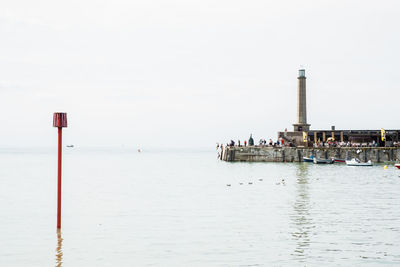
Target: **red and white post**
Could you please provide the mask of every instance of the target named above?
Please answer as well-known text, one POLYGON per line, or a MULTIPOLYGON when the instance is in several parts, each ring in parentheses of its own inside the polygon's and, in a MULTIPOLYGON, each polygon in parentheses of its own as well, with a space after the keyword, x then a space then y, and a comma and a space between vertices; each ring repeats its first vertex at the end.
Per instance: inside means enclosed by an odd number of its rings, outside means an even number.
POLYGON ((58 159, 57 180, 57 229, 61 229, 61 188, 62 182, 61 178, 62 170, 62 128, 67 127, 67 114, 65 113, 54 113, 53 116, 53 127, 57 127, 58 129, 58 159))

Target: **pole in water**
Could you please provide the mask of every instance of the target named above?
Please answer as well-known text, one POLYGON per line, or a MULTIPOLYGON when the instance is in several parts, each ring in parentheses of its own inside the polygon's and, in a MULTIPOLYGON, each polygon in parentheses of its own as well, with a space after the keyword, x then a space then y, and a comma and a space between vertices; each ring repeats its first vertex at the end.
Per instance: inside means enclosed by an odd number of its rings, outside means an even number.
POLYGON ((58 129, 58 159, 57 180, 57 229, 61 229, 61 187, 62 159, 62 128, 67 127, 67 114, 65 113, 54 113, 53 116, 53 127, 57 127, 58 129))

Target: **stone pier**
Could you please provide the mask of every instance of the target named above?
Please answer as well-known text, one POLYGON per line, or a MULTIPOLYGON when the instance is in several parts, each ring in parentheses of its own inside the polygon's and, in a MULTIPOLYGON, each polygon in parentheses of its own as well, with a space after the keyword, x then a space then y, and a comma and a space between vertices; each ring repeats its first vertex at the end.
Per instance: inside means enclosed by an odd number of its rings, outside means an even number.
POLYGON ((319 148, 297 147, 278 147, 256 146, 248 146, 246 147, 225 147, 223 151, 221 159, 225 161, 236 162, 302 162, 304 157, 309 157, 313 155, 318 158, 325 159, 335 157, 335 158, 346 159, 357 158, 362 161, 366 161, 370 160, 375 163, 393 162, 400 161, 400 148, 396 147, 355 147, 319 148))

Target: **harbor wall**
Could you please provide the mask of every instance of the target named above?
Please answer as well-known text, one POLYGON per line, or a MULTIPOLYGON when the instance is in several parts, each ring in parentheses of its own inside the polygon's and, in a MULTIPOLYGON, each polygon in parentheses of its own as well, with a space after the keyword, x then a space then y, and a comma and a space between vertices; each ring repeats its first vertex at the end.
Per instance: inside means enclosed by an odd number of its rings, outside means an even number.
POLYGON ((309 157, 313 155, 318 158, 325 159, 336 157, 334 158, 346 159, 357 158, 364 162, 370 160, 375 163, 392 162, 400 161, 400 148, 396 147, 329 147, 314 148, 300 147, 278 147, 258 146, 236 147, 229 147, 224 147, 220 158, 225 161, 236 162, 240 161, 245 162, 302 162, 304 157, 309 157))

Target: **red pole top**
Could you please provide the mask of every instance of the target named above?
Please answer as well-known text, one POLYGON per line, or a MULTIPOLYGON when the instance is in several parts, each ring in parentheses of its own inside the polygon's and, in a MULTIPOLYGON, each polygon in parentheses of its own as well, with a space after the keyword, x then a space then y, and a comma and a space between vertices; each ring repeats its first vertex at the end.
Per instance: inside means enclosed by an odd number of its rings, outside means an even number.
POLYGON ((62 127, 67 127, 67 113, 54 113, 53 118, 53 127, 57 127, 61 128, 62 127))

